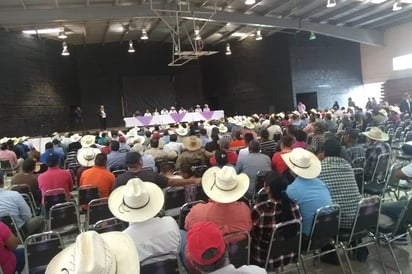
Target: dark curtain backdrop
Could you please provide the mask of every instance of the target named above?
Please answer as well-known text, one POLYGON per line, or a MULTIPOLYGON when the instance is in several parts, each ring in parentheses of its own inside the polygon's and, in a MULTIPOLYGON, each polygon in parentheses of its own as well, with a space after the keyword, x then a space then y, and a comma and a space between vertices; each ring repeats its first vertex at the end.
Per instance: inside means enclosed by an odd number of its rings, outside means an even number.
POLYGON ((174 87, 168 75, 159 75, 157 76, 124 76, 122 79, 125 113, 126 116, 132 116, 135 111, 138 110, 143 114, 147 108, 152 113, 156 107, 160 111, 164 106, 168 109, 176 102, 174 87))

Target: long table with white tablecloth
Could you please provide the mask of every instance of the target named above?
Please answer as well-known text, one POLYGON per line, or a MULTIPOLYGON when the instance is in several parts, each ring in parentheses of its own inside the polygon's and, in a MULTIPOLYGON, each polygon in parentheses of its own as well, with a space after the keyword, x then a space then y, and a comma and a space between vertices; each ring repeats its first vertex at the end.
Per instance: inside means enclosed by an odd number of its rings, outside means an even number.
POLYGON ((145 116, 125 117, 124 119, 125 123, 125 127, 145 126, 160 125, 177 123, 184 122, 190 122, 211 120, 223 118, 224 116, 224 110, 214 110, 216 111, 204 112, 194 112, 180 113, 161 115, 145 116))

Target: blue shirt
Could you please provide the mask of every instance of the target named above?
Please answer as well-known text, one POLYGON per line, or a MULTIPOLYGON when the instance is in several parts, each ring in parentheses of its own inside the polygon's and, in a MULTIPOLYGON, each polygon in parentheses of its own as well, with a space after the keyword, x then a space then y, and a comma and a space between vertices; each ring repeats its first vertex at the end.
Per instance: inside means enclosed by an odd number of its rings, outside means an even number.
POLYGON ((60 152, 59 150, 49 149, 47 150, 41 154, 40 158, 40 162, 46 164, 46 162, 48 155, 52 152, 58 154, 59 158, 59 166, 62 166, 64 163, 65 157, 64 153, 60 152))
POLYGON ((305 179, 300 177, 296 177, 294 181, 288 187, 286 191, 289 197, 297 202, 299 206, 302 218, 302 229, 303 233, 309 236, 311 231, 314 216, 317 210, 321 207, 332 204, 331 196, 329 190, 324 182, 316 178, 312 179, 305 179))
POLYGON ((111 151, 107 156, 107 165, 106 165, 108 170, 111 171, 117 170, 126 169, 126 153, 121 152, 117 151, 111 151))
POLYGON ((32 215, 31 211, 29 207, 24 199, 18 192, 9 190, 5 190, 0 188, 0 216, 11 215, 13 216, 15 220, 18 227, 21 228, 25 223, 31 219, 32 215))

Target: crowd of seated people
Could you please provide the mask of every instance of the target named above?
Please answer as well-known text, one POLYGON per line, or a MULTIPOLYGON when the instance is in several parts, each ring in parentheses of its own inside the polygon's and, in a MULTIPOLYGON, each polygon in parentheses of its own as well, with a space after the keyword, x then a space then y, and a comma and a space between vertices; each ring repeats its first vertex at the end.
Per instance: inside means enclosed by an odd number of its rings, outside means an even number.
MULTIPOLYGON (((0 139, 2 155, 12 163, 16 173, 11 180, 11 185, 28 184, 38 204, 43 205, 45 191, 63 187, 67 200, 71 200, 74 187, 93 184, 97 186, 101 197, 109 197, 109 201, 116 198, 116 203, 110 210, 128 209, 112 213, 120 219, 132 223, 125 232, 133 239, 141 262, 151 256, 154 251, 181 253, 182 260, 191 273, 199 273, 199 261, 192 261, 186 242, 187 233, 180 230, 173 218, 157 217, 162 208, 164 200, 163 191, 168 187, 185 186, 186 202, 197 201, 199 192, 203 192, 204 203, 195 205, 186 218, 184 229, 190 233, 197 223, 212 222, 223 235, 239 231, 249 231, 252 241, 251 249, 252 263, 264 268, 271 231, 275 224, 293 219, 302 220, 303 234, 309 237, 315 212, 320 207, 336 203, 341 206, 341 225, 343 229, 350 229, 355 216, 355 211, 362 195, 357 187, 351 161, 359 157, 365 157, 365 181, 370 180, 379 155, 390 151, 388 128, 399 124, 404 117, 396 107, 365 112, 361 108, 351 107, 347 111, 338 109, 303 112, 297 112, 231 117, 217 121, 199 122, 99 132, 53 134, 41 153, 30 142, 28 137, 0 139), (268 196, 267 200, 261 201, 255 200, 258 171, 270 171, 264 179, 264 189, 268 196), (147 207, 143 200, 158 203, 145 218, 134 212, 134 208, 147 207), (199 176, 195 171, 198 166, 205 166, 207 171, 199 176), (148 199, 152 192, 155 197, 148 199), (129 217, 122 215, 129 212, 129 217)), ((19 226, 26 236, 44 230, 44 220, 43 216, 33 216, 25 211, 14 213, 20 217, 19 226)), ((290 254, 281 258, 270 258, 269 265, 270 270, 285 266, 292 261, 295 255, 290 254)), ((0 189, 0 217, 11 211, 5 201, 12 191, 0 189)), ((15 195, 15 206, 24 202, 15 195)), ((394 219, 393 210, 388 215, 394 219)))

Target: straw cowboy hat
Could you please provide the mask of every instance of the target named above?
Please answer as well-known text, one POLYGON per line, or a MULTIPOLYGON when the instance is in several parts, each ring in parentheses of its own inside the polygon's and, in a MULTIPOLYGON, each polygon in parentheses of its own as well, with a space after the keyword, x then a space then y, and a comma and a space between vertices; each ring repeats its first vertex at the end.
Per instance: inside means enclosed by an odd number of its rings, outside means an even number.
POLYGON ((247 191, 249 187, 249 178, 246 174, 242 173, 237 176, 236 171, 233 167, 225 166, 221 169, 217 167, 209 168, 202 177, 202 187, 206 195, 211 199, 217 202, 224 203, 230 203, 239 200, 247 191))
POLYGON ((228 128, 222 123, 221 123, 218 128, 220 133, 224 133, 228 132, 228 128))
POLYGON ((110 232, 99 234, 94 231, 88 231, 78 235, 75 243, 69 246, 57 254, 51 261, 47 267, 46 274, 66 273, 73 274, 99 274, 103 273, 112 274, 136 274, 140 273, 140 268, 138 254, 133 240, 128 234, 121 232, 110 232))
POLYGON ((186 136, 188 133, 188 129, 183 127, 179 125, 179 127, 175 130, 176 134, 178 134, 180 136, 186 136))
POLYGON ((144 182, 138 178, 133 178, 128 181, 126 185, 118 187, 110 194, 108 202, 109 208, 114 216, 126 222, 143 222, 156 216, 162 208, 164 203, 164 195, 162 189, 156 184, 149 182, 144 182))
POLYGON ((80 142, 83 148, 84 147, 89 147, 94 144, 95 144, 95 136, 91 135, 86 135, 81 138, 80 142))
POLYGON ((389 135, 382 131, 380 128, 376 127, 372 127, 369 131, 363 132, 361 133, 364 135, 368 138, 373 140, 380 141, 388 141, 389 139, 389 135))
POLYGON ((27 141, 30 137, 28 136, 23 136, 20 138, 21 142, 27 141))
POLYGON ((314 154, 309 151, 302 148, 294 148, 291 152, 280 155, 284 161, 291 171, 300 177, 307 179, 311 179, 316 178, 320 174, 321 168, 321 164, 318 158, 314 154))
POLYGON ((183 139, 183 143, 186 149, 190 151, 194 151, 198 150, 202 147, 202 143, 200 139, 201 138, 199 138, 195 136, 190 136, 183 139))
POLYGON ((145 141, 145 137, 143 136, 138 135, 136 136, 131 138, 131 141, 128 143, 134 144, 138 143, 143 144, 145 141))
POLYGON ((80 141, 81 137, 80 135, 76 133, 77 134, 73 134, 70 138, 71 143, 72 142, 76 142, 80 141))
POLYGON ((99 149, 90 147, 85 147, 80 149, 79 149, 77 153, 77 159, 80 165, 86 167, 90 167, 94 166, 95 162, 96 155, 102 152, 99 149))

